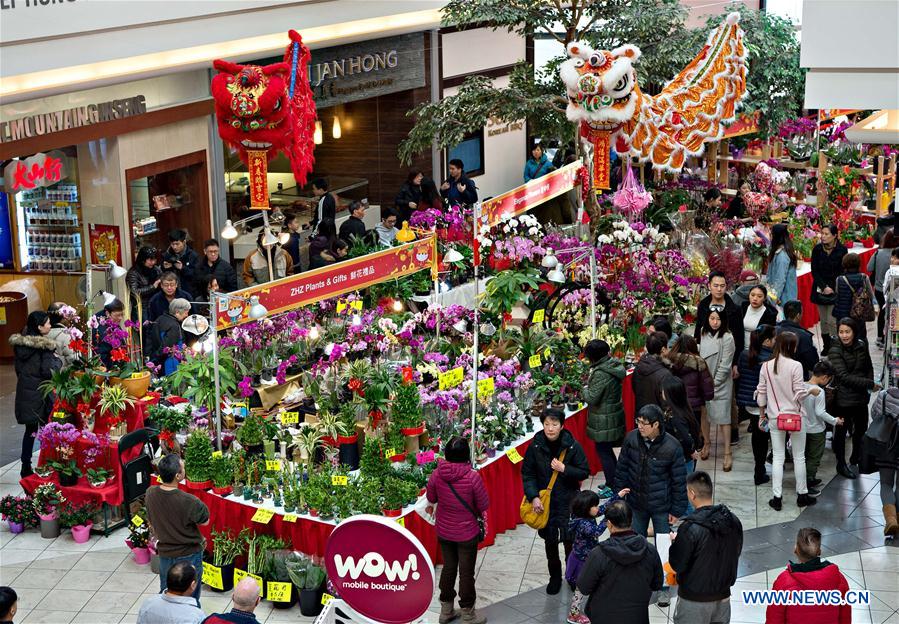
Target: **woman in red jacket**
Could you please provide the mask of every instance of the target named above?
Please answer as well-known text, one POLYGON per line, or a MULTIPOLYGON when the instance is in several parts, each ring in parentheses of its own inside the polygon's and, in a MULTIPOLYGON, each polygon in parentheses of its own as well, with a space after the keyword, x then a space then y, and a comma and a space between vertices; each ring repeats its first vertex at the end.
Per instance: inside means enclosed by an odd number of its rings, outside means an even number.
POLYGON ((459 600, 463 624, 485 624, 486 618, 475 611, 475 567, 479 538, 479 517, 483 516, 489 505, 489 496, 479 474, 471 468, 470 448, 466 438, 455 436, 449 440, 444 449, 445 460, 440 462, 428 481, 426 493, 428 503, 438 503, 436 514, 436 530, 444 561, 444 565, 439 582, 441 609, 439 624, 449 622, 461 615, 454 609, 456 573, 458 568, 459 582, 459 600))
MULTIPOLYGON (((821 534, 816 528, 801 528, 798 533, 794 551, 800 563, 790 563, 774 582, 772 589, 776 591, 839 591, 840 597, 844 599, 849 587, 847 580, 839 570, 838 566, 820 558, 821 550, 821 534)), ((851 624, 851 605, 820 605, 772 604, 767 607, 766 624, 851 624)))

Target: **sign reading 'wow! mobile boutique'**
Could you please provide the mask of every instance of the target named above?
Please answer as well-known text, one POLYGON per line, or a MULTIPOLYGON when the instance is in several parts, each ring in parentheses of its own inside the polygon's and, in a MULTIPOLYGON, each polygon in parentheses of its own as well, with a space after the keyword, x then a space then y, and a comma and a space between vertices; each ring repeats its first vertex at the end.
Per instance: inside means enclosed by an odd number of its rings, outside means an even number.
POLYGON ((360 615, 383 624, 404 624, 417 621, 428 609, 434 590, 434 570, 427 552, 415 536, 395 522, 378 516, 360 515, 341 522, 330 536, 326 546, 325 562, 328 576, 346 605, 360 615))

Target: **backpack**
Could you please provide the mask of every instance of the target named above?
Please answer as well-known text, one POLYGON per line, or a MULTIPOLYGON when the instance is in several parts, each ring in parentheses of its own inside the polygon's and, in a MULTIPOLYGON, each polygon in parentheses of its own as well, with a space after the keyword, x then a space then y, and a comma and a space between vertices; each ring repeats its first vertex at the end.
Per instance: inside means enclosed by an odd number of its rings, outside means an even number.
POLYGON ((864 281, 861 287, 857 290, 853 290, 846 276, 842 277, 847 286, 852 290, 852 301, 850 309, 849 316, 855 320, 861 322, 870 322, 875 320, 876 316, 870 290, 870 284, 866 275, 864 281))

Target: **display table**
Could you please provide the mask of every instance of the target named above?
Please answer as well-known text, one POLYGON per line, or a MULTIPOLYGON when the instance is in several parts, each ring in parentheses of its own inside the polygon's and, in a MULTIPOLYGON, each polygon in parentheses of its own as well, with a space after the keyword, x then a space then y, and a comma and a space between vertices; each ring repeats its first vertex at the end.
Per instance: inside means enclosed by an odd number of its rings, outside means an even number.
MULTIPOLYGON (((212 530, 232 529, 236 533, 246 526, 259 533, 271 534, 289 541, 293 549, 312 555, 323 556, 327 540, 336 523, 332 521, 315 518, 307 514, 297 514, 296 522, 285 522, 283 508, 275 508, 270 501, 257 505, 234 496, 222 497, 209 491, 188 490, 203 501, 210 509, 210 523, 200 528, 209 543, 212 530), (275 514, 267 524, 254 523, 251 519, 260 507, 275 510, 275 514)), ((514 464, 506 454, 499 454, 477 468, 488 492, 490 504, 487 514, 487 537, 480 546, 485 547, 494 544, 496 535, 520 525, 519 507, 523 494, 521 475, 521 463, 514 464)), ((410 505, 403 509, 401 521, 423 544, 434 562, 440 562, 437 537, 434 527, 425 521, 410 505)), ((587 409, 581 409, 566 418, 565 426, 585 450, 592 475, 602 469, 593 443, 586 435, 587 409)), ((538 423, 534 430, 513 446, 523 458, 535 433, 540 428, 538 423)), ((628 428, 633 427, 632 408, 628 428)), ((631 407, 634 397, 631 392, 631 407)))
MULTIPOLYGON (((801 302, 803 307, 802 326, 808 329, 812 328, 819 322, 820 318, 818 312, 817 305, 811 302, 811 295, 813 287, 813 279, 811 273, 811 267, 810 263, 806 263, 797 271, 798 293, 798 298, 801 302)), ((871 257, 876 252, 877 247, 866 248, 852 247, 848 252, 858 254, 861 259, 861 270, 866 273, 867 265, 871 257)))
MULTIPOLYGON (((56 472, 45 478, 35 474, 20 480, 20 484, 25 491, 30 494, 42 483, 51 482, 57 485, 68 500, 76 504, 92 501, 100 504, 104 503, 113 506, 121 505, 124 499, 122 487, 122 470, 116 441, 111 441, 106 453, 101 454, 93 467, 101 467, 112 471, 114 477, 112 481, 99 488, 92 487, 83 475, 74 486, 60 486, 56 472)), ((128 432, 144 427, 149 403, 137 400, 132 406, 128 407, 124 413, 128 432)), ((83 450, 88 447, 88 443, 82 438, 76 441, 76 464, 86 474, 83 450)), ((99 418, 93 432, 100 435, 108 432, 108 423, 99 418)), ((141 452, 140 446, 130 449, 122 461, 127 462, 141 452)), ((48 459, 49 449, 41 449, 37 465, 41 465, 48 459)))

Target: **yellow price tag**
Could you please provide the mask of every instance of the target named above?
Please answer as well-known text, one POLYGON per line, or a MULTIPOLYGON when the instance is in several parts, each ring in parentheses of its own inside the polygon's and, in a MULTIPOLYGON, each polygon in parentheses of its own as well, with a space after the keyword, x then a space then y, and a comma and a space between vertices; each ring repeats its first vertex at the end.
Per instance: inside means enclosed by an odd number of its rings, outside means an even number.
POLYGON ((286 411, 281 413, 281 424, 299 423, 299 411, 286 411))
POLYGON ((333 596, 329 595, 331 594, 324 593, 322 597, 321 602, 322 605, 326 605, 331 601, 333 600, 333 596))
POLYGON ((464 380, 464 369, 460 366, 442 373, 440 373, 438 377, 439 389, 442 390, 448 389, 458 385, 464 380))
POLYGON ((542 308, 535 311, 532 316, 532 323, 536 324, 544 322, 545 316, 545 308, 542 308))
POLYGON ((202 582, 214 589, 222 590, 224 589, 221 568, 204 562, 202 573, 202 582))
POLYGON ((282 518, 284 522, 296 523, 297 521, 297 515, 295 514, 285 514, 282 518))
POLYGON ((281 582, 267 581, 267 600, 274 602, 289 602, 291 599, 292 583, 288 582, 281 582))
POLYGON ((363 303, 362 300, 356 300, 352 302, 351 301, 350 306, 351 308, 357 311, 362 311, 363 307, 363 303))
POLYGON ((135 372, 137 373, 132 373, 130 377, 132 379, 138 379, 143 378, 144 374, 143 372, 135 372))
POLYGON ((251 519, 253 522, 257 522, 263 524, 268 524, 274 515, 273 511, 266 509, 258 509, 251 519))
POLYGON ((347 308, 347 305, 345 301, 339 301, 337 304, 336 310, 338 314, 340 313, 347 308))
POLYGON ((400 517, 396 519, 396 523, 405 528, 405 519, 404 517, 400 517))
POLYGON ((549 359, 549 358, 551 354, 551 350, 548 346, 544 351, 543 354, 544 358, 549 359))
POLYGON ((348 477, 344 475, 332 475, 331 479, 332 485, 337 486, 348 486, 348 477))
POLYGON ((510 448, 505 453, 512 463, 515 464, 519 463, 523 461, 523 457, 519 453, 516 448, 510 448))
POLYGON ((484 379, 479 380, 477 384, 477 393, 480 395, 485 395, 489 396, 495 393, 495 382, 493 377, 489 377, 484 379))
POLYGON ((136 515, 132 517, 131 522, 135 527, 139 527, 143 525, 144 524, 144 520, 138 515, 136 515))
POLYGON ((281 471, 281 460, 266 460, 266 471, 281 471))
POLYGON ((263 594, 263 581, 261 577, 257 575, 249 573, 245 571, 235 567, 234 572, 234 585, 236 585, 244 578, 250 578, 254 579, 257 583, 259 587, 259 596, 261 597, 263 594))
POLYGON ((214 458, 218 457, 222 457, 223 455, 222 451, 213 451, 212 456, 214 458))
POLYGON ((528 364, 530 368, 539 368, 542 364, 542 360, 540 355, 536 354, 529 357, 528 364))
POLYGON ((61 411, 57 411, 53 413, 53 418, 58 420, 62 420, 66 418, 66 413, 61 411))
POLYGON ((391 448, 390 448, 385 451, 385 458, 389 459, 396 455, 397 454, 395 449, 391 448))

